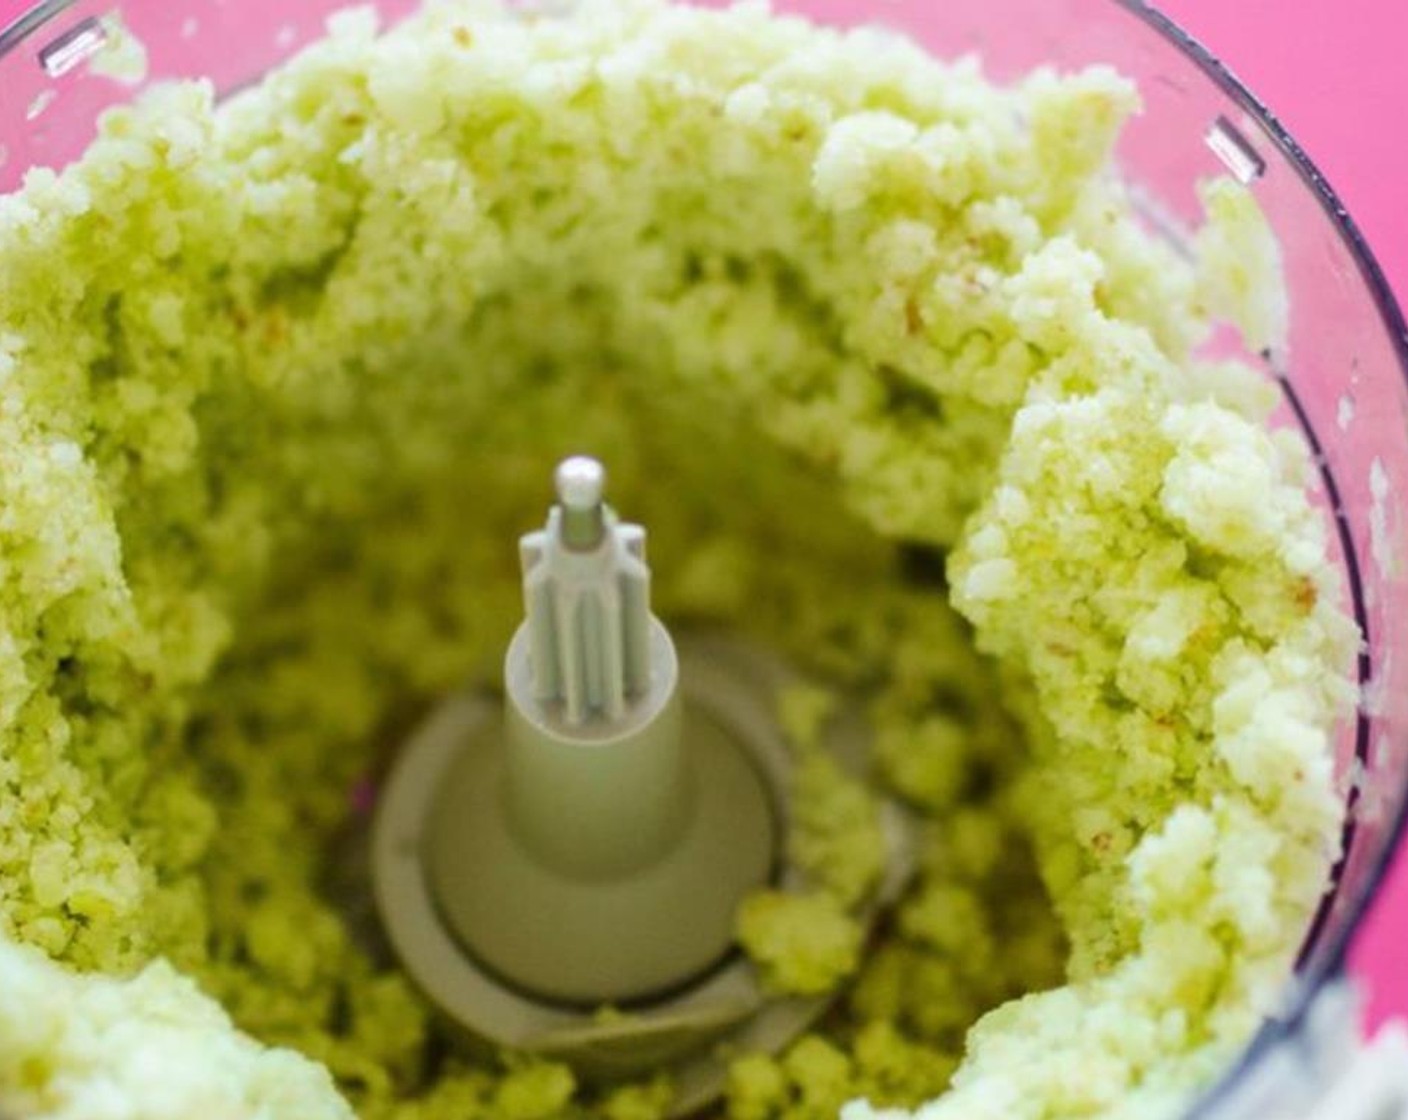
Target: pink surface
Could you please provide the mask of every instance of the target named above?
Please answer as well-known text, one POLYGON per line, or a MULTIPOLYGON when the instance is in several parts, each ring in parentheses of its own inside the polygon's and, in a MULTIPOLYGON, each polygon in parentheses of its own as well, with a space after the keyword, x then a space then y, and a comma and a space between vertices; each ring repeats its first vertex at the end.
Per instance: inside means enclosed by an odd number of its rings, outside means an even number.
MULTIPOLYGON (((1332 183, 1363 230, 1396 290, 1408 295, 1408 207, 1403 206, 1403 186, 1408 183, 1408 148, 1395 135, 1408 108, 1408 68, 1402 67, 1402 44, 1408 28, 1408 8, 1399 0, 1162 0, 1161 7, 1224 60, 1278 115, 1332 183)), ((1408 853, 1400 853, 1396 868, 1360 938, 1355 955, 1355 969, 1370 982, 1372 1023, 1391 1015, 1408 1015, 1408 853)), ((21 0, 0 0, 0 25, 10 22, 26 5, 21 0)))

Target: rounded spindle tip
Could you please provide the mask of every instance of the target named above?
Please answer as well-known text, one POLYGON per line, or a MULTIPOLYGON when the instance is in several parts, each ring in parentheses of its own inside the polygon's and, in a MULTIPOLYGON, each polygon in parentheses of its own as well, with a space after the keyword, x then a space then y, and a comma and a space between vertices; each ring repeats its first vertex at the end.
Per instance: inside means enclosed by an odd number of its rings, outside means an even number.
POLYGON ((599 461, 587 456, 574 456, 564 460, 557 468, 555 475, 555 486, 558 498, 566 509, 577 511, 591 510, 602 502, 606 477, 605 469, 599 461))

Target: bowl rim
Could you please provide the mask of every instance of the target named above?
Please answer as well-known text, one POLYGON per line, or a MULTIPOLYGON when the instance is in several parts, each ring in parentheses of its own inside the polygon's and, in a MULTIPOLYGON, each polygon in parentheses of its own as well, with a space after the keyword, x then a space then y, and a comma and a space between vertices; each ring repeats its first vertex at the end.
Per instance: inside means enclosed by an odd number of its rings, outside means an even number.
MULTIPOLYGON (((1272 110, 1215 54, 1183 27, 1146 0, 1112 0, 1177 49, 1252 119, 1316 200, 1357 267, 1362 283, 1374 304, 1397 361, 1399 372, 1408 387, 1408 326, 1402 308, 1364 234, 1323 173, 1272 110)), ((1333 934, 1323 963, 1306 982, 1294 986, 1285 1010, 1265 1022, 1234 1064, 1224 1072, 1187 1115, 1194 1117, 1211 1116, 1249 1070, 1273 1049, 1306 1030, 1323 987, 1344 977, 1349 951, 1365 918, 1377 899, 1395 853, 1408 842, 1408 797, 1403 798, 1389 821, 1383 849, 1374 855, 1366 876, 1350 903, 1349 919, 1333 934)), ((1311 928, 1310 939, 1326 914, 1322 908, 1311 928)))
POLYGON ((41 27, 54 17, 75 4, 79 0, 40 0, 20 12, 18 16, 0 26, 0 59, 19 45, 32 33, 41 27))

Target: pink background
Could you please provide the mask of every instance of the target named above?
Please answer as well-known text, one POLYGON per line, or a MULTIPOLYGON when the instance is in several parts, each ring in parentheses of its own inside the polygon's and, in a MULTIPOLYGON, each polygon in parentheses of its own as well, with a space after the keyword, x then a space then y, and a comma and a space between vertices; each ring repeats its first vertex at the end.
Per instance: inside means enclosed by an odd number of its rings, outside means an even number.
MULTIPOLYGON (((1408 29, 1408 7, 1400 0, 1163 0, 1160 6, 1225 61, 1278 115, 1335 187, 1364 232, 1397 292, 1408 294, 1408 145, 1399 140, 1404 116, 1408 114, 1408 67, 1403 67, 1403 45, 1408 29)), ((1369 981, 1371 1024, 1391 1015, 1408 1015, 1408 853, 1400 853, 1396 868, 1360 938, 1355 953, 1355 969, 1369 981)), ((24 0, 0 0, 0 27, 27 7, 24 0)))

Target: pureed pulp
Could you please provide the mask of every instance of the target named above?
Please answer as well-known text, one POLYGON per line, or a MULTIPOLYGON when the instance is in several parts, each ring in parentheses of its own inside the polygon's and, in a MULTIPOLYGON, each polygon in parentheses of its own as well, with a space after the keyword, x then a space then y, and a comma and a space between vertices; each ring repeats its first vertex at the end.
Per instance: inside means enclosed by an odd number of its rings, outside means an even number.
MULTIPOLYGON (((819 680, 872 694, 879 778, 928 816, 922 872, 884 940, 861 955, 830 906, 867 881, 867 799, 806 768, 819 817, 853 820, 852 843, 814 837, 807 854, 830 889, 798 908, 750 913, 745 940, 773 983, 806 989, 850 980, 840 1014, 781 1058, 739 1057, 726 1106, 738 1120, 829 1116, 853 1098, 941 1117, 1168 1116, 1232 1058, 1271 1003, 1322 890, 1338 830, 1329 734, 1350 693, 1343 671, 1352 644, 1300 440, 1264 424, 1275 394, 1248 367, 1196 357, 1215 320, 1234 320, 1254 348, 1272 342, 1284 319, 1273 239, 1242 188, 1211 183, 1192 262, 1144 231, 1107 159, 1136 91, 1106 69, 992 86, 972 61, 946 65, 878 30, 841 34, 747 5, 721 13, 618 0, 556 18, 516 18, 482 3, 443 3, 381 38, 367 11, 335 19, 327 39, 219 108, 201 83, 161 86, 107 117, 87 156, 60 176, 36 171, 0 212, 0 1110, 16 1117, 364 1117, 649 1120, 669 1103, 668 1083, 593 1090, 549 1062, 452 1048, 401 973, 364 951, 331 884, 355 786, 435 698, 466 682, 492 682, 519 609, 512 541, 540 505, 544 465, 573 450, 606 457, 619 507, 649 525, 662 614, 743 629, 792 653, 819 680)), ((800 743, 826 706, 800 695, 788 715, 800 743)))

